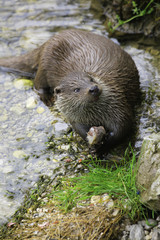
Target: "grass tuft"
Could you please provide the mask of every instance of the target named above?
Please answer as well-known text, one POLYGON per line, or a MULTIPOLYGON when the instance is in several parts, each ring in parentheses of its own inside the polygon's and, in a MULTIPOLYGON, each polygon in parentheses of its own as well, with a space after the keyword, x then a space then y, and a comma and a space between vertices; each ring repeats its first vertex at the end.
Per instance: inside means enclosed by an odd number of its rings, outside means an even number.
POLYGON ((136 185, 136 177, 138 166, 136 163, 136 158, 134 153, 132 150, 132 155, 130 161, 125 162, 124 158, 121 163, 115 167, 102 166, 96 163, 92 159, 90 165, 86 164, 90 172, 79 177, 67 178, 62 178, 60 182, 61 182, 58 188, 54 189, 52 193, 54 200, 58 201, 62 209, 66 212, 72 209, 80 201, 90 199, 92 196, 99 195, 106 193, 110 195, 115 201, 115 205, 121 209, 123 213, 127 213, 132 220, 136 218, 145 217, 145 212, 144 207, 140 201, 140 191, 136 185))

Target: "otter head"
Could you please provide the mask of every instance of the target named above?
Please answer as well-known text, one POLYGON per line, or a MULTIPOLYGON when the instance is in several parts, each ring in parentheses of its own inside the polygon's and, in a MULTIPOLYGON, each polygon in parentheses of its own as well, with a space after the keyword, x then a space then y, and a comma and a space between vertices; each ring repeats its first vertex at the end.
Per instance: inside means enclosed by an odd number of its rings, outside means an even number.
POLYGON ((56 100, 56 104, 59 110, 65 115, 72 114, 76 114, 77 110, 82 112, 87 111, 87 108, 92 105, 93 106, 98 100, 101 94, 102 90, 98 83, 92 78, 89 74, 81 72, 73 72, 64 77, 60 85, 54 89, 55 98, 56 100))
POLYGON ((72 72, 62 79, 61 84, 54 89, 55 98, 56 100, 56 104, 59 110, 70 120, 70 119, 74 120, 76 118, 80 118, 85 115, 88 110, 89 110, 91 106, 93 108, 95 104, 97 104, 98 101, 102 92, 102 90, 98 83, 87 73, 81 72, 72 72))

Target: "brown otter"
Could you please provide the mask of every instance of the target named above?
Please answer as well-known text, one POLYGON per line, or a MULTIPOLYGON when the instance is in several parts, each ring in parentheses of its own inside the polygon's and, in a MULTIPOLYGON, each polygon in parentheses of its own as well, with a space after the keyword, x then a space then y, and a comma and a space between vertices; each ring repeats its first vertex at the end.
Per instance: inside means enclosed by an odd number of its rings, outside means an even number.
POLYGON ((133 120, 134 107, 139 97, 139 77, 137 69, 131 57, 115 43, 103 36, 80 30, 65 30, 55 35, 40 47, 27 54, 17 57, 0 60, 0 65, 25 72, 33 73, 37 72, 35 77, 34 84, 42 100, 48 105, 53 104, 53 95, 55 92, 56 98, 56 103, 59 109, 69 121, 77 132, 85 139, 90 128, 93 127, 104 126, 106 133, 106 140, 108 147, 113 145, 126 136, 132 128, 133 120))

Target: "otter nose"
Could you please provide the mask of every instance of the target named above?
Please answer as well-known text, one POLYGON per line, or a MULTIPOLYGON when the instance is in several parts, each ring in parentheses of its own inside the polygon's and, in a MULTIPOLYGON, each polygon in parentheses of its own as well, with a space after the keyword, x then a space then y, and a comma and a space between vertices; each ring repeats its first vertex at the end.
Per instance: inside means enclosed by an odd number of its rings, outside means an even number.
POLYGON ((94 96, 99 96, 100 94, 100 90, 96 84, 95 86, 93 86, 89 89, 89 93, 90 93, 94 96))

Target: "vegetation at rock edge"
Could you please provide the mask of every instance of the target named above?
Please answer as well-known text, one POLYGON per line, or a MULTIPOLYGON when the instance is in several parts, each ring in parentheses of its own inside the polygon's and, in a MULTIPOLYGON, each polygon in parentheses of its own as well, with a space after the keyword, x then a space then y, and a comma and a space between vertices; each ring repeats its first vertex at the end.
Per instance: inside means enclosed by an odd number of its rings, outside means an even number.
MULTIPOLYGON (((140 8, 136 2, 137 1, 132 1, 132 3, 133 9, 132 7, 133 16, 128 19, 124 20, 121 19, 119 15, 116 15, 117 20, 117 24, 113 27, 111 21, 108 22, 108 29, 110 32, 114 32, 119 26, 120 28, 120 26, 132 21, 133 20, 137 18, 142 17, 146 15, 150 15, 154 10, 153 4, 154 2, 154 0, 150 0, 145 6, 143 9, 140 8)), ((156 4, 154 5, 157 7, 160 5, 156 4)))

